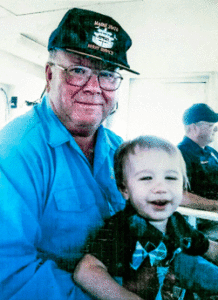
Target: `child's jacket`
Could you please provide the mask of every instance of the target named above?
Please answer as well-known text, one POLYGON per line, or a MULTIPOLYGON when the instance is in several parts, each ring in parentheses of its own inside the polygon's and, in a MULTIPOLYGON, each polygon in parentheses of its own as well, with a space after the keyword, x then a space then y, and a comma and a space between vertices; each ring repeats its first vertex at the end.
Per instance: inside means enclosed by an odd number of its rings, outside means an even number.
POLYGON ((122 285, 147 300, 160 299, 171 299, 173 285, 175 284, 175 277, 171 272, 171 268, 174 257, 182 251, 187 254, 194 255, 203 255, 208 249, 209 243, 207 238, 200 232, 196 230, 184 219, 182 215, 176 212, 170 217, 167 226, 167 230, 165 235, 154 227, 146 220, 138 215, 131 205, 127 205, 125 210, 119 212, 106 221, 104 227, 99 231, 95 237, 90 239, 86 251, 93 255, 102 262, 108 268, 108 272, 114 277, 122 277, 122 285))

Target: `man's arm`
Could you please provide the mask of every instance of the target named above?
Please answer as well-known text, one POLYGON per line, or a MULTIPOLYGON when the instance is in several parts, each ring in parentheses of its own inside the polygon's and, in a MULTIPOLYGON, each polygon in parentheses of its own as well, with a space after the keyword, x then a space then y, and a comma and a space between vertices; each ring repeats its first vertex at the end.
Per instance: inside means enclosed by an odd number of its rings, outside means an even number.
MULTIPOLYGON (((183 200, 181 204, 181 206, 196 209, 208 211, 218 211, 218 201, 213 199, 209 199, 198 195, 191 192, 185 191, 184 193, 183 200)), ((195 179, 190 180, 192 179, 194 173, 195 175, 197 171, 197 166, 193 167, 193 161, 195 160, 193 154, 184 150, 179 147, 180 151, 181 151, 186 164, 187 174, 192 188, 192 186, 191 182, 195 179)))
MULTIPOLYGON (((13 134, 7 127, 0 134, 0 191, 1 195, 0 216, 0 266, 0 299, 27 300, 41 299, 64 300, 87 300, 91 298, 81 290, 72 280, 72 273, 66 271, 59 268, 56 262, 47 256, 46 251, 42 253, 38 246, 43 239, 43 234, 40 221, 44 201, 43 194, 47 194, 45 187, 49 188, 46 175, 52 172, 50 167, 48 153, 42 149, 43 161, 31 142, 35 139, 35 135, 32 130, 26 141, 23 138, 21 147, 12 147, 18 144, 19 140, 16 140, 16 133, 13 134), (41 161, 43 166, 40 173, 41 161)), ((42 143, 37 140, 36 143, 42 147, 42 143)), ((54 233, 43 231, 49 235, 54 233)))
POLYGON ((74 277, 75 282, 83 288, 93 296, 103 300, 134 300, 142 300, 142 298, 120 286, 109 274, 106 267, 103 263, 93 256, 88 253, 80 262, 77 266, 75 270, 74 277))
POLYGON ((215 241, 209 240, 209 246, 208 250, 205 254, 205 258, 211 261, 215 264, 218 265, 218 243, 215 241))
POLYGON ((187 207, 195 209, 203 210, 208 211, 218 211, 218 200, 214 200, 205 198, 192 193, 186 191, 183 195, 183 200, 181 204, 181 206, 187 207))
MULTIPOLYGON (((70 299, 70 290, 77 289, 71 278, 72 274, 58 268, 55 262, 49 259, 43 262, 37 258, 37 250, 34 245, 34 241, 37 241, 41 235, 41 231, 35 214, 30 209, 23 198, 18 193, 14 187, 0 170, 1 201, 0 210, 1 219, 0 217, 0 263, 1 267, 0 272, 0 299, 20 299, 24 300, 31 299, 42 299, 65 300, 70 299)), ((26 181, 27 190, 31 193, 31 188, 26 181)))

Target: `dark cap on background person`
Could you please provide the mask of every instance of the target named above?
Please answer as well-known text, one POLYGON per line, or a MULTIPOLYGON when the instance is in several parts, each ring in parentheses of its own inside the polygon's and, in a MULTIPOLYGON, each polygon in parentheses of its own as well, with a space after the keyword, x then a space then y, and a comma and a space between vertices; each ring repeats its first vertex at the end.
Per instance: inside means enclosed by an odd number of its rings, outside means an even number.
POLYGON ((136 74, 140 74, 138 72, 131 70, 127 60, 126 52, 131 47, 132 43, 131 39, 121 26, 113 19, 110 17, 99 13, 83 9, 73 8, 66 13, 56 29, 51 33, 48 44, 48 50, 61 49, 81 55, 84 55, 96 59, 101 60, 120 68, 136 74))
POLYGON ((184 125, 188 125, 202 121, 204 121, 214 123, 218 122, 218 114, 213 111, 207 104, 202 103, 198 103, 193 105, 184 112, 183 117, 183 123, 184 125))

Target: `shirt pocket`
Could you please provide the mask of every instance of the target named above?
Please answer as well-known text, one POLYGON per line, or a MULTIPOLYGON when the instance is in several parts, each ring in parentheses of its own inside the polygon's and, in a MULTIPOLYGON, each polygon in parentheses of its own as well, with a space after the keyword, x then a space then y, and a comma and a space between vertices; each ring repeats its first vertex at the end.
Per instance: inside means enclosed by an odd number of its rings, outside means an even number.
POLYGON ((122 197, 122 195, 118 190, 115 184, 113 183, 109 186, 108 191, 108 196, 109 194, 108 200, 111 212, 111 216, 112 215, 119 211, 124 209, 126 204, 126 200, 122 197))
POLYGON ((94 194, 91 189, 90 190, 87 186, 81 185, 82 186, 77 186, 77 188, 71 188, 65 189, 58 191, 54 194, 54 198, 56 203, 57 208, 59 211, 68 212, 81 212, 89 210, 91 206, 95 205, 95 199, 94 194))

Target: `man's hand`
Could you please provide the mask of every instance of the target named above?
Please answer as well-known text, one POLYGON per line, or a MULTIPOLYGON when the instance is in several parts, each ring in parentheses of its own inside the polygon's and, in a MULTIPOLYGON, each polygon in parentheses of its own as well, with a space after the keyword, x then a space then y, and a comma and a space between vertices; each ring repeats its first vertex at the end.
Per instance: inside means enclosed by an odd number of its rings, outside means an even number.
POLYGON ((218 265, 218 242, 210 240, 209 241, 209 246, 208 250, 205 254, 205 258, 211 261, 215 264, 218 265))
POLYGON ((186 191, 183 195, 183 200, 181 204, 181 206, 196 209, 208 211, 218 212, 218 200, 214 200, 205 198, 192 193, 186 191))

